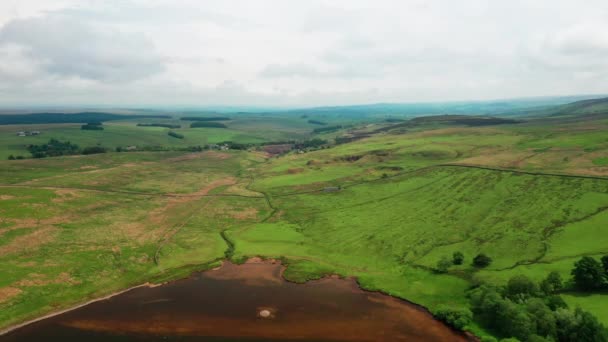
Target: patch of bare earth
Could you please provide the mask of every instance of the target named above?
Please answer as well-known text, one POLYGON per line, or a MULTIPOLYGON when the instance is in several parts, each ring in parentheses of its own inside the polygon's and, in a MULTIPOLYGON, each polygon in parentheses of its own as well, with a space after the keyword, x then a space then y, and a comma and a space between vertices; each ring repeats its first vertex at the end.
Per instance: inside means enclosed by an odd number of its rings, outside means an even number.
POLYGON ((176 157, 166 159, 166 161, 172 162, 185 161, 199 159, 203 157, 204 155, 204 153, 200 152, 196 153, 192 153, 176 157))
POLYGON ((172 210, 178 206, 199 200, 205 196, 214 189, 221 186, 236 184, 236 179, 232 177, 227 177, 213 181, 194 193, 186 195, 181 195, 175 194, 176 196, 168 200, 165 205, 150 212, 148 219, 152 224, 165 230, 169 230, 169 233, 163 233, 162 235, 170 234, 171 229, 173 225, 168 222, 170 217, 172 217, 172 210))
POLYGON ((567 169, 568 173, 584 175, 593 176, 608 176, 608 167, 591 167, 593 168, 583 169, 578 168, 572 169, 567 169))
POLYGON ((0 303, 3 303, 18 295, 23 291, 18 288, 12 287, 4 287, 0 288, 0 303))
POLYGON ((498 134, 505 133, 497 129, 489 128, 478 128, 456 127, 452 127, 450 128, 446 128, 430 130, 417 133, 413 134, 418 137, 427 137, 447 135, 464 134, 470 134, 474 133, 481 134, 498 134))
POLYGON ((60 190, 55 190, 55 193, 58 197, 52 199, 52 202, 57 203, 61 203, 74 199, 81 197, 82 197, 80 193, 78 191, 71 189, 58 189, 60 190))
POLYGON ((0 256, 4 256, 25 251, 36 249, 40 247, 53 241, 55 233, 57 229, 51 226, 49 227, 43 227, 29 234, 17 237, 7 244, 0 246, 0 256))
POLYGON ((26 219, 8 219, 7 221, 12 223, 11 227, 0 229, 0 236, 9 231, 26 228, 42 227, 46 227, 61 223, 68 222, 70 218, 67 216, 58 216, 45 219, 34 219, 30 218, 26 219))
POLYGON ((214 151, 208 151, 203 153, 206 157, 209 157, 217 159, 223 160, 227 159, 231 157, 231 155, 227 153, 225 153, 214 151))
POLYGON ((26 279, 23 279, 13 284, 13 285, 21 287, 41 286, 53 284, 61 284, 76 285, 82 283, 74 278, 72 278, 70 274, 66 272, 62 272, 54 278, 49 278, 45 275, 36 273, 32 273, 28 275, 26 279))
POLYGON ((254 208, 245 208, 244 210, 236 211, 230 211, 229 214, 232 217, 236 219, 243 220, 252 219, 256 219, 258 214, 258 210, 254 208))
POLYGON ((15 198, 15 196, 9 195, 0 195, 0 200, 10 200, 15 198))
POLYGON ((479 155, 458 160, 459 163, 474 165, 513 168, 522 167, 524 162, 535 156, 535 153, 531 151, 503 151, 495 149, 486 149, 479 151, 479 155))

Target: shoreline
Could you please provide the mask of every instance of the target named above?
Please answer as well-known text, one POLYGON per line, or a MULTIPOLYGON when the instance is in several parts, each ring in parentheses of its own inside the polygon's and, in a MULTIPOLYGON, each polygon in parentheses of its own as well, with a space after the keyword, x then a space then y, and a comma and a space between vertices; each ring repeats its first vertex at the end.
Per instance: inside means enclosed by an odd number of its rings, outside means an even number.
POLYGON ((83 303, 78 304, 74 306, 57 311, 46 314, 37 318, 33 319, 14 325, 8 327, 4 329, 0 330, 0 336, 8 334, 11 332, 37 322, 53 317, 72 311, 96 302, 103 301, 130 291, 135 289, 142 288, 152 288, 164 285, 165 283, 156 284, 148 282, 127 288, 119 291, 114 292, 99 298, 92 299, 83 303))
MULTIPOLYGON (((221 261, 220 265, 214 268, 197 271, 193 271, 188 277, 181 278, 161 283, 154 283, 148 282, 111 293, 105 296, 87 301, 78 305, 47 314, 40 317, 23 322, 16 325, 10 326, 0 331, 0 336, 2 336, 31 324, 72 311, 88 305, 115 297, 135 289, 144 288, 152 288, 164 285, 171 282, 186 279, 193 274, 219 270, 224 266, 225 262, 232 262, 226 259, 221 261)), ((380 290, 370 290, 366 289, 361 285, 356 277, 351 276, 347 277, 343 277, 338 274, 327 274, 320 278, 308 281, 317 281, 329 278, 350 279, 354 281, 358 289, 366 293, 377 293, 388 297, 398 301, 401 301, 429 315, 432 319, 437 321, 471 341, 480 341, 478 337, 469 332, 455 329, 437 319, 427 307, 393 295, 380 290)), ((247 259, 243 264, 252 264, 261 263, 278 264, 281 266, 279 276, 283 281, 296 284, 302 284, 286 279, 283 274, 288 267, 279 259, 254 256, 247 259)), ((234 264, 238 266, 242 264, 234 264)))

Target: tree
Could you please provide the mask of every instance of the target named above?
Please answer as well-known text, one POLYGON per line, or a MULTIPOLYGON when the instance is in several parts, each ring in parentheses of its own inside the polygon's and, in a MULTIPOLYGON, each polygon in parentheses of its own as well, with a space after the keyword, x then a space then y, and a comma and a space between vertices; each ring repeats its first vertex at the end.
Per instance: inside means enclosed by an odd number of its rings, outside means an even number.
POLYGON ((548 275, 540 284, 540 289, 547 295, 555 293, 563 288, 563 282, 561 277, 558 272, 552 271, 548 275))
POLYGON ((561 342, 604 342, 608 341, 608 333, 605 328, 593 315, 578 308, 574 312, 564 309, 559 309, 555 312, 555 316, 557 325, 557 339, 561 342))
POLYGON ((464 260, 464 255, 462 252, 458 251, 453 253, 453 264, 455 265, 459 265, 463 264, 464 260))
POLYGON ((552 295, 545 298, 546 303, 549 308, 553 311, 555 311, 561 308, 563 309, 567 309, 568 307, 567 303, 565 302, 561 296, 557 295, 552 295))
POLYGON ((608 333, 605 328, 597 319, 597 318, 590 313, 577 308, 575 311, 575 315, 578 319, 577 331, 576 332, 578 340, 579 341, 583 342, 587 341, 591 342, 608 341, 608 333))
POLYGON ((501 335, 514 337, 522 340, 526 340, 528 336, 535 333, 535 325, 530 315, 523 306, 514 303, 506 299, 505 304, 500 309, 497 313, 498 319, 496 323, 496 329, 501 335))
POLYGON ((524 275, 516 275, 509 279, 507 285, 505 294, 509 298, 515 301, 523 301, 527 298, 534 296, 538 293, 538 289, 535 283, 531 279, 524 275))
POLYGON ((447 257, 443 257, 438 261, 437 266, 437 271, 441 273, 446 273, 451 265, 452 267, 452 263, 447 257))
POLYGON ((490 257, 482 253, 479 253, 473 260, 473 265, 476 267, 481 268, 489 266, 491 264, 492 260, 490 257))
POLYGON ((483 285, 478 288, 473 290, 470 294, 470 299, 471 309, 475 315, 476 318, 484 324, 492 328, 496 327, 498 313, 504 305, 504 300, 495 288, 483 285))
POLYGON ((16 159, 14 155, 10 154, 12 155, 9 155, 8 160, 15 160, 16 159))
POLYGON ((574 268, 571 273, 574 279, 575 284, 580 289, 586 291, 597 289, 603 285, 605 276, 605 272, 603 266, 594 258, 585 256, 575 263, 574 268))
POLYGON ((550 308, 548 307, 542 299, 538 298, 530 298, 526 304, 526 308, 532 319, 536 327, 536 334, 542 336, 546 337, 555 338, 557 334, 556 320, 554 315, 550 308))
POLYGON ((461 330, 471 323, 472 319, 472 312, 467 309, 454 309, 446 307, 440 307, 435 313, 436 318, 440 320, 448 325, 460 330, 461 330))
POLYGON ((604 269, 604 271, 608 276, 608 255, 604 255, 601 259, 602 264, 604 269))
POLYGON ((82 154, 87 155, 93 154, 106 153, 107 151, 107 149, 103 147, 99 146, 90 146, 92 147, 87 147, 83 149, 82 154))

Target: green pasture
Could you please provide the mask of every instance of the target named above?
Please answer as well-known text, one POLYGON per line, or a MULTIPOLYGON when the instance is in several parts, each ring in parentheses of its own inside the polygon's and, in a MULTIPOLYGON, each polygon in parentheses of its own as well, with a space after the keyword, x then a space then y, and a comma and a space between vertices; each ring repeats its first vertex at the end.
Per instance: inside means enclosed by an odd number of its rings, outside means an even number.
MULTIPOLYGON (((608 149, 605 124, 583 123, 568 131, 558 124, 552 126, 534 123, 501 127, 446 127, 408 132, 382 132, 361 140, 304 153, 294 153, 270 158, 254 151, 158 152, 136 152, 7 161, 0 160, 0 293, 13 293, 0 301, 0 328, 147 281, 165 281, 213 266, 227 256, 238 262, 254 256, 279 258, 289 266, 284 277, 299 282, 332 274, 355 276, 363 288, 385 292, 434 309, 441 305, 466 307, 466 291, 480 281, 502 285, 513 275, 524 274, 538 281, 554 270, 568 280, 574 262, 584 255, 599 257, 608 253, 608 180, 604 160, 608 149), (438 261, 458 251, 465 255, 465 263, 439 275, 435 270, 438 261), (487 268, 477 269, 470 264, 476 254, 485 253, 494 260, 487 268)), ((52 137, 81 145, 181 147, 230 140, 243 143, 307 137, 313 127, 302 117, 270 118, 260 115, 226 121, 228 129, 188 128, 175 129, 186 139, 168 137, 166 128, 134 126, 134 122, 109 122, 103 131, 81 131, 78 125, 49 125, 38 137, 17 137, 11 131, 16 127, 0 126, 0 155, 24 151, 24 142, 43 143, 52 137)), ((563 296, 571 306, 582 306, 608 325, 608 295, 567 292, 563 296)))

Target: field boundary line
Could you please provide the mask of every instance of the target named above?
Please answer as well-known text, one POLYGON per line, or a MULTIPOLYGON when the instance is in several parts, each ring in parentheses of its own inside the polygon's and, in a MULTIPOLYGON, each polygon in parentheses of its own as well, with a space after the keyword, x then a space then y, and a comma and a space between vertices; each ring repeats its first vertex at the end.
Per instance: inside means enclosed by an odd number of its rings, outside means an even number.
POLYGON ((203 195, 191 194, 163 193, 159 193, 141 192, 125 190, 96 189, 95 188, 75 187, 50 186, 42 185, 38 186, 34 185, 25 185, 13 184, 15 185, 0 184, 0 188, 22 188, 35 189, 58 190, 65 190, 86 191, 104 193, 110 193, 130 195, 149 196, 176 198, 205 197, 231 197, 254 198, 265 198, 262 196, 250 196, 235 194, 207 194, 203 195))
POLYGON ((582 175, 568 174, 552 173, 529 171, 521 170, 487 166, 467 164, 453 163, 446 163, 444 164, 440 164, 434 165, 440 167, 457 167, 477 169, 492 171, 510 172, 514 173, 530 175, 537 176, 545 176, 562 177, 571 178, 590 179, 603 180, 608 181, 608 176, 600 176, 582 175))

